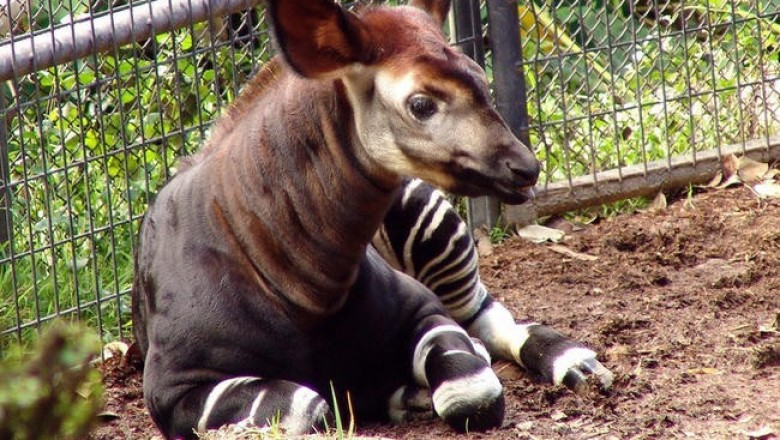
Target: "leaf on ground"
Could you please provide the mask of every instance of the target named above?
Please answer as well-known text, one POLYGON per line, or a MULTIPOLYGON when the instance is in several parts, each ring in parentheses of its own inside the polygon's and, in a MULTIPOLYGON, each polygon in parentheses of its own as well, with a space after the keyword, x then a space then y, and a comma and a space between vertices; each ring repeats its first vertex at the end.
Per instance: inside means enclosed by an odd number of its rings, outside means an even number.
POLYGON ((714 188, 718 187, 723 180, 724 176, 723 172, 717 172, 713 177, 707 184, 703 185, 703 187, 708 188, 714 188))
POLYGON ((763 427, 750 431, 745 430, 741 431, 741 434, 746 436, 751 439, 758 439, 762 440, 766 439, 775 438, 776 431, 772 427, 764 425, 763 427))
POLYGON ((504 380, 515 380, 520 378, 524 376, 524 372, 518 365, 513 362, 503 361, 498 361, 493 363, 492 368, 499 379, 504 380))
POLYGON ((493 254, 493 246, 488 233, 483 226, 482 227, 474 229, 473 233, 475 242, 476 242, 477 252, 479 256, 487 256, 493 254))
POLYGON ((738 175, 734 174, 730 176, 725 180, 715 187, 721 189, 736 185, 742 183, 742 181, 738 175))
POLYGON ((780 198, 780 183, 772 181, 764 181, 753 186, 753 189, 757 195, 761 198, 780 198))
POLYGON ((570 234, 577 231, 583 230, 584 226, 580 224, 570 221, 560 216, 555 215, 551 217, 544 222, 543 226, 563 231, 567 234, 570 234))
POLYGON ((103 358, 106 359, 110 358, 114 356, 124 356, 127 352, 129 347, 126 343, 119 341, 114 341, 108 343, 103 346, 103 358))
POLYGON ((756 182, 762 180, 769 169, 769 164, 754 160, 748 157, 739 157, 738 171, 738 175, 743 182, 756 182))
POLYGON ((555 244, 547 247, 552 251, 564 255, 580 260, 585 261, 593 261, 598 260, 599 257, 575 251, 565 246, 555 244))
POLYGON ((114 412, 110 411, 105 411, 98 414, 97 417, 101 422, 108 422, 119 419, 120 415, 114 412))
POLYGON ((567 418, 567 414, 561 411, 556 411, 550 416, 552 420, 557 421, 561 421, 567 418))
POLYGON ((641 212, 645 213, 645 212, 649 213, 660 212, 665 210, 668 206, 667 201, 665 194, 661 191, 659 191, 654 198, 651 204, 647 208, 639 210, 641 212))
POLYGON ((723 157, 721 161, 722 167, 722 178, 727 180, 738 173, 739 165, 739 160, 737 156, 733 154, 730 154, 723 157))
POLYGON ((532 224, 524 227, 518 230, 518 236, 535 243, 541 243, 549 241, 552 242, 559 242, 564 238, 565 234, 563 231, 536 224, 532 224))
POLYGON ((722 374, 722 371, 719 370, 715 368, 709 367, 699 367, 697 368, 693 368, 686 371, 690 374, 697 375, 711 375, 722 374))

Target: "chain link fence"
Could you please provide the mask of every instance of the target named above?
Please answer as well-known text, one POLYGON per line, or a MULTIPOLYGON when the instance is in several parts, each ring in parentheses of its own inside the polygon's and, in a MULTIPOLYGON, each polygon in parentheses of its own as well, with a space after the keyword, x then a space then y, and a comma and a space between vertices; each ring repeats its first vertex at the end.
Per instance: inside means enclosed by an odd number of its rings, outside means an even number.
MULTIPOLYGON (((246 2, 200 22, 189 9, 183 9, 185 20, 160 19, 159 9, 169 4, 173 18, 179 4, 196 5, 196 1, 159 0, 155 3, 96 0, 0 0, 0 72, 9 71, 0 88, 0 348, 11 341, 28 341, 53 317, 84 320, 97 328, 106 341, 130 336, 129 293, 133 270, 133 243, 148 202, 176 168, 176 159, 195 150, 207 134, 209 125, 234 98, 249 75, 272 56, 262 10, 246 2), (150 14, 145 26, 126 28, 118 17, 132 18, 128 11, 150 14), (82 55, 67 57, 65 41, 86 47, 82 55), (103 29, 126 36, 127 41, 105 35, 103 29), (47 44, 30 44, 30 35, 47 44)), ((636 177, 639 188, 654 188, 653 169, 667 177, 681 162, 687 171, 731 148, 777 156, 780 127, 780 4, 776 0, 744 1, 707 0, 654 2, 650 0, 521 2, 498 15, 511 25, 498 31, 487 26, 490 13, 485 1, 457 0, 451 25, 453 42, 486 63, 488 76, 520 81, 520 89, 494 83, 499 107, 518 110, 507 118, 544 162, 539 201, 532 215, 566 209, 581 187, 597 188, 589 203, 605 202, 604 185, 636 177), (518 53, 496 65, 499 53, 518 53)), ((514 207, 503 212, 509 221, 524 215, 514 207)), ((478 200, 472 204, 498 209, 491 200, 478 200)), ((610 191, 616 199, 626 192, 610 191)))
MULTIPOLYGON (((541 195, 531 216, 558 212, 637 195, 647 195, 664 187, 708 178, 719 165, 719 157, 728 152, 753 155, 763 160, 780 159, 780 4, 775 0, 555 0, 518 3, 523 50, 523 68, 528 99, 530 139, 544 165, 541 195)), ((521 209, 510 209, 510 219, 523 220, 521 209)))

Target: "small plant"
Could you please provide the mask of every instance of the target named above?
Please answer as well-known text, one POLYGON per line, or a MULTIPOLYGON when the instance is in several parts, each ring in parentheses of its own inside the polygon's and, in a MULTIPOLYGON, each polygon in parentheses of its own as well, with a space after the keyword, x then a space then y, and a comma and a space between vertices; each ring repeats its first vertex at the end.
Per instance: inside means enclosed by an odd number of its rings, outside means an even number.
POLYGON ((15 347, 0 367, 0 438, 14 440, 83 439, 97 420, 97 415, 102 406, 102 386, 99 372, 88 363, 100 350, 99 340, 94 332, 79 325, 55 323, 45 334, 34 349, 32 356, 25 356, 24 350, 15 347))
POLYGON ((346 396, 349 413, 349 424, 346 434, 344 431, 338 401, 333 383, 331 382, 330 386, 331 388, 331 395, 333 411, 335 419, 335 429, 331 432, 335 439, 339 440, 350 439, 354 436, 355 426, 353 409, 349 392, 347 392, 346 396))

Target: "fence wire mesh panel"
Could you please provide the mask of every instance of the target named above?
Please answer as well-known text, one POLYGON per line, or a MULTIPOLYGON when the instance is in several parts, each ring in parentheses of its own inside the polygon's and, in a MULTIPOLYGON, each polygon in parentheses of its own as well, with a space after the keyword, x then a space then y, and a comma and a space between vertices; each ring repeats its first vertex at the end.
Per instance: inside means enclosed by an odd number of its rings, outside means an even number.
MULTIPOLYGON (((14 76, 0 85, 0 128, 2 195, 0 222, 0 347, 12 341, 30 341, 46 322, 60 316, 85 321, 99 330, 105 342, 130 335, 130 289, 132 285, 134 241, 143 213, 159 188, 176 169, 177 159, 196 150, 207 135, 210 124, 235 97, 244 83, 272 55, 262 8, 258 7, 201 22, 191 21, 183 27, 128 45, 116 43, 106 52, 97 52, 53 67, 39 68, 35 62, 32 74, 14 76)), ((32 34, 49 36, 69 24, 120 15, 131 7, 153 3, 117 3, 77 1, 28 2, 24 0, 0 0, 0 49, 10 47, 8 57, 19 57, 15 48, 31 47, 33 56, 48 60, 54 57, 35 53, 36 44, 22 45, 23 38, 32 34)), ((481 53, 483 19, 474 0, 458 0, 462 35, 451 31, 453 44, 481 53)), ((88 36, 98 42, 110 37, 94 33, 88 36)), ((111 20, 111 28, 121 26, 111 20)))
MULTIPOLYGON (((58 316, 84 320, 99 329, 105 341, 129 336, 133 242, 148 202, 175 169, 178 158, 195 150, 207 134, 211 123, 233 99, 249 76, 272 55, 261 8, 251 8, 252 0, 224 17, 214 15, 202 22, 192 18, 181 27, 160 20, 140 39, 118 19, 125 12, 158 7, 203 4, 208 8, 236 0, 158 0, 154 3, 94 0, 0 0, 0 75, 12 62, 34 61, 29 69, 0 83, 0 343, 30 340, 45 323, 58 316), (32 35, 63 53, 64 46, 53 43, 55 31, 90 30, 93 34, 72 33, 74 42, 102 48, 63 62, 27 40, 32 35), (125 40, 98 33, 94 24, 106 16, 104 29, 124 35, 125 40)), ((623 173, 633 165, 645 168, 687 157, 694 165, 706 151, 763 139, 767 144, 780 133, 780 3, 776 0, 744 1, 706 0, 651 2, 646 0, 517 2, 517 31, 512 35, 496 33, 486 25, 492 1, 456 0, 448 31, 454 43, 484 62, 490 80, 502 67, 493 64, 501 45, 517 45, 523 58, 507 62, 525 78, 523 97, 515 103, 529 118, 517 128, 544 162, 542 189, 573 185, 583 176, 599 181, 610 172, 623 173)), ((499 104, 516 98, 494 83, 499 104)))
MULTIPOLYGON (((127 336, 130 319, 129 291, 132 281, 133 244, 141 217, 156 190, 175 169, 176 158, 195 150, 207 133, 209 125, 235 96, 250 73, 270 57, 268 38, 260 9, 250 9, 221 18, 217 17, 129 45, 11 79, 2 85, 3 157, 3 240, 0 247, 0 326, 5 340, 27 340, 47 321, 57 316, 68 316, 88 322, 99 330, 106 341, 127 336)), ((18 14, 12 5, 12 20, 7 30, 44 32, 72 20, 80 20, 120 6, 104 2, 24 2, 18 14)))
POLYGON ((557 0, 518 3, 518 12, 522 37, 523 69, 527 87, 530 139, 544 165, 541 186, 548 189, 553 183, 573 186, 578 177, 589 176, 597 185, 603 172, 611 169, 619 180, 623 177, 623 170, 633 165, 645 173, 653 166, 671 166, 673 161, 683 159, 695 165, 705 150, 720 151, 727 145, 744 145, 752 140, 763 140, 765 144, 777 144, 776 136, 780 131, 780 2, 773 0, 615 0, 599 1, 557 0))

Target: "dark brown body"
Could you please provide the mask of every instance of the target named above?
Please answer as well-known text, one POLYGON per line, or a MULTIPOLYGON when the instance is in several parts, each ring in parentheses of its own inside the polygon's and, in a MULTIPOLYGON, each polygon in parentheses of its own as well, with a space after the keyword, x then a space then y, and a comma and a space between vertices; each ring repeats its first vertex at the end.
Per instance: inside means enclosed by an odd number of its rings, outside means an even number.
MULTIPOLYGON (((186 161, 180 172, 162 189, 147 214, 141 230, 133 294, 133 315, 137 337, 145 357, 144 398, 156 423, 167 437, 192 437, 194 432, 228 423, 265 424, 278 415, 281 425, 293 433, 307 432, 330 414, 326 400, 332 382, 341 397, 350 392, 358 416, 384 416, 396 401, 404 419, 409 414, 418 389, 428 396, 436 413, 458 429, 483 429, 499 425, 503 415, 502 389, 483 354, 450 316, 441 301, 421 283, 391 268, 369 243, 397 199, 405 175, 418 176, 444 188, 466 194, 493 194, 511 202, 524 202, 538 174, 538 163, 491 108, 484 74, 473 62, 448 46, 438 27, 449 6, 447 1, 417 2, 432 15, 413 8, 375 8, 354 16, 327 0, 269 0, 267 10, 284 58, 269 62, 215 127, 204 150, 186 161)), ((474 308, 469 317, 491 342, 489 349, 518 360, 520 352, 510 353, 511 340, 490 333, 514 323, 480 323, 474 308)))

